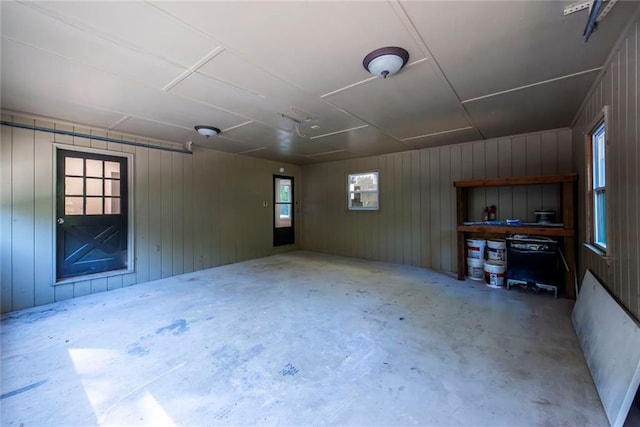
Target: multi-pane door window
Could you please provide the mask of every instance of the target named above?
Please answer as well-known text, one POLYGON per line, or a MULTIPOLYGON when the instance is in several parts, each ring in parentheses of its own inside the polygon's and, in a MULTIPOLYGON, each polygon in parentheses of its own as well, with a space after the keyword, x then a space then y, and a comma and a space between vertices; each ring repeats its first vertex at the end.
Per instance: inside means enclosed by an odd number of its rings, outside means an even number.
POLYGON ((348 205, 348 210, 379 210, 378 172, 367 172, 365 173, 349 174, 347 179, 348 205))
POLYGON ((76 157, 66 157, 64 167, 64 196, 65 215, 108 215, 121 213, 121 178, 120 163, 111 161, 99 160, 76 157))
POLYGON ((591 243, 595 245, 601 249, 606 250, 607 244, 607 233, 606 224, 607 220, 606 203, 606 137, 605 121, 601 121, 594 129, 590 136, 591 144, 591 160, 590 164, 591 174, 590 202, 591 208, 591 243))

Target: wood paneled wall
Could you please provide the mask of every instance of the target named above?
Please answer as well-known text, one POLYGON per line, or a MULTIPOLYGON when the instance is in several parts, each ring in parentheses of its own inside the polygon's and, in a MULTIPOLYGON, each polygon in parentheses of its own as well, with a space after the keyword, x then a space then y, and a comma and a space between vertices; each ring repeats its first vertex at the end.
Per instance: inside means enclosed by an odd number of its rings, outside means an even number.
MULTIPOLYGON (((440 147, 422 149, 372 157, 302 166, 302 248, 327 253, 424 267, 447 272, 456 272, 455 201, 454 180, 527 175, 567 173, 572 172, 571 129, 565 128, 528 134, 440 147), (347 211, 346 174, 361 171, 380 171, 380 212, 347 211)), ((469 214, 471 219, 479 220, 484 206, 496 204, 499 219, 511 217, 534 220, 533 211, 542 208, 559 208, 561 195, 554 186, 520 187, 488 188, 474 191, 469 214)))
POLYGON ((640 319, 640 225, 640 147, 640 91, 640 68, 638 64, 640 56, 640 16, 637 12, 636 17, 605 65, 603 74, 593 88, 577 118, 573 131, 574 162, 579 175, 579 210, 581 214, 579 218, 579 276, 581 280, 586 269, 591 270, 636 318, 640 319), (609 260, 582 245, 586 240, 586 213, 585 204, 587 183, 584 177, 586 173, 585 135, 590 131, 589 126, 601 113, 605 105, 610 107, 610 122, 607 131, 608 141, 606 156, 608 172, 607 193, 607 214, 611 216, 610 227, 607 232, 609 260))
MULTIPOLYGON (((2 312, 6 312, 130 285, 262 256, 296 248, 291 246, 274 249, 272 245, 272 177, 282 165, 296 180, 296 197, 299 192, 300 167, 197 148, 191 155, 2 126, 0 154, 0 195, 2 206, 0 214, 0 295, 2 312), (135 273, 54 285, 54 189, 53 142, 134 154, 134 231, 135 273), (262 206, 263 200, 269 202, 268 208, 262 206)), ((90 134, 97 131, 3 115, 5 120, 90 134)))

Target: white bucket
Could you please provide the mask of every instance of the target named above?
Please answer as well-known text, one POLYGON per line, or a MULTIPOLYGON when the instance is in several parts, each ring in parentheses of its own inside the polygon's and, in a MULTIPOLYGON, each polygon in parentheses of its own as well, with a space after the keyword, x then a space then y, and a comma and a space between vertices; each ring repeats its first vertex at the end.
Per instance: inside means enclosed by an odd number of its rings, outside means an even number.
POLYGON ((479 239, 467 239, 467 246, 468 258, 484 259, 484 252, 486 241, 479 239))
POLYGON ((492 287, 500 287, 504 286, 505 278, 505 272, 506 268, 505 264, 501 262, 488 260, 484 264, 484 274, 485 280, 488 285, 492 287))
POLYGON ((492 239, 487 241, 487 259, 495 261, 502 261, 502 262, 506 261, 506 241, 502 239, 492 239))
POLYGON ((468 275, 470 279, 482 281, 484 277, 483 264, 484 263, 483 259, 474 258, 468 257, 467 259, 468 275))

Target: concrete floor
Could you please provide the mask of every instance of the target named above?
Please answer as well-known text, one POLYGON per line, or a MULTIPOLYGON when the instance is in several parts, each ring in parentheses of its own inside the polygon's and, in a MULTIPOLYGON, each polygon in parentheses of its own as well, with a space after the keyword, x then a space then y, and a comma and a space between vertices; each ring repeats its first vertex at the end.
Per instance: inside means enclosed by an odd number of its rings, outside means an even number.
POLYGON ((608 424, 571 325, 572 301, 489 287, 470 280, 463 282, 428 270, 299 251, 222 267, 12 313, 2 317, 1 342, 2 346, 1 417, 3 426, 86 425, 218 425, 283 424, 523 426, 532 425, 603 426, 608 424))

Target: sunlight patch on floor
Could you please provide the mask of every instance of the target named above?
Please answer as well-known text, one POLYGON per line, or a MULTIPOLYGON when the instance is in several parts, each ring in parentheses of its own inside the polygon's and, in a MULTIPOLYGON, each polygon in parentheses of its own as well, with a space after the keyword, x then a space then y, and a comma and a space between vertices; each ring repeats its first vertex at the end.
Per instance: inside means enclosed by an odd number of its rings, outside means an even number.
POLYGON ((117 379, 123 372, 115 373, 122 364, 126 358, 122 352, 109 349, 69 349, 69 354, 73 362, 76 373, 80 376, 80 380, 100 425, 119 425, 117 421, 112 424, 108 419, 111 414, 117 411, 118 407, 126 405, 126 412, 139 414, 140 425, 169 426, 175 426, 174 421, 161 405, 145 387, 162 377, 182 367, 185 363, 180 364, 154 377, 131 390, 123 390, 117 379))

